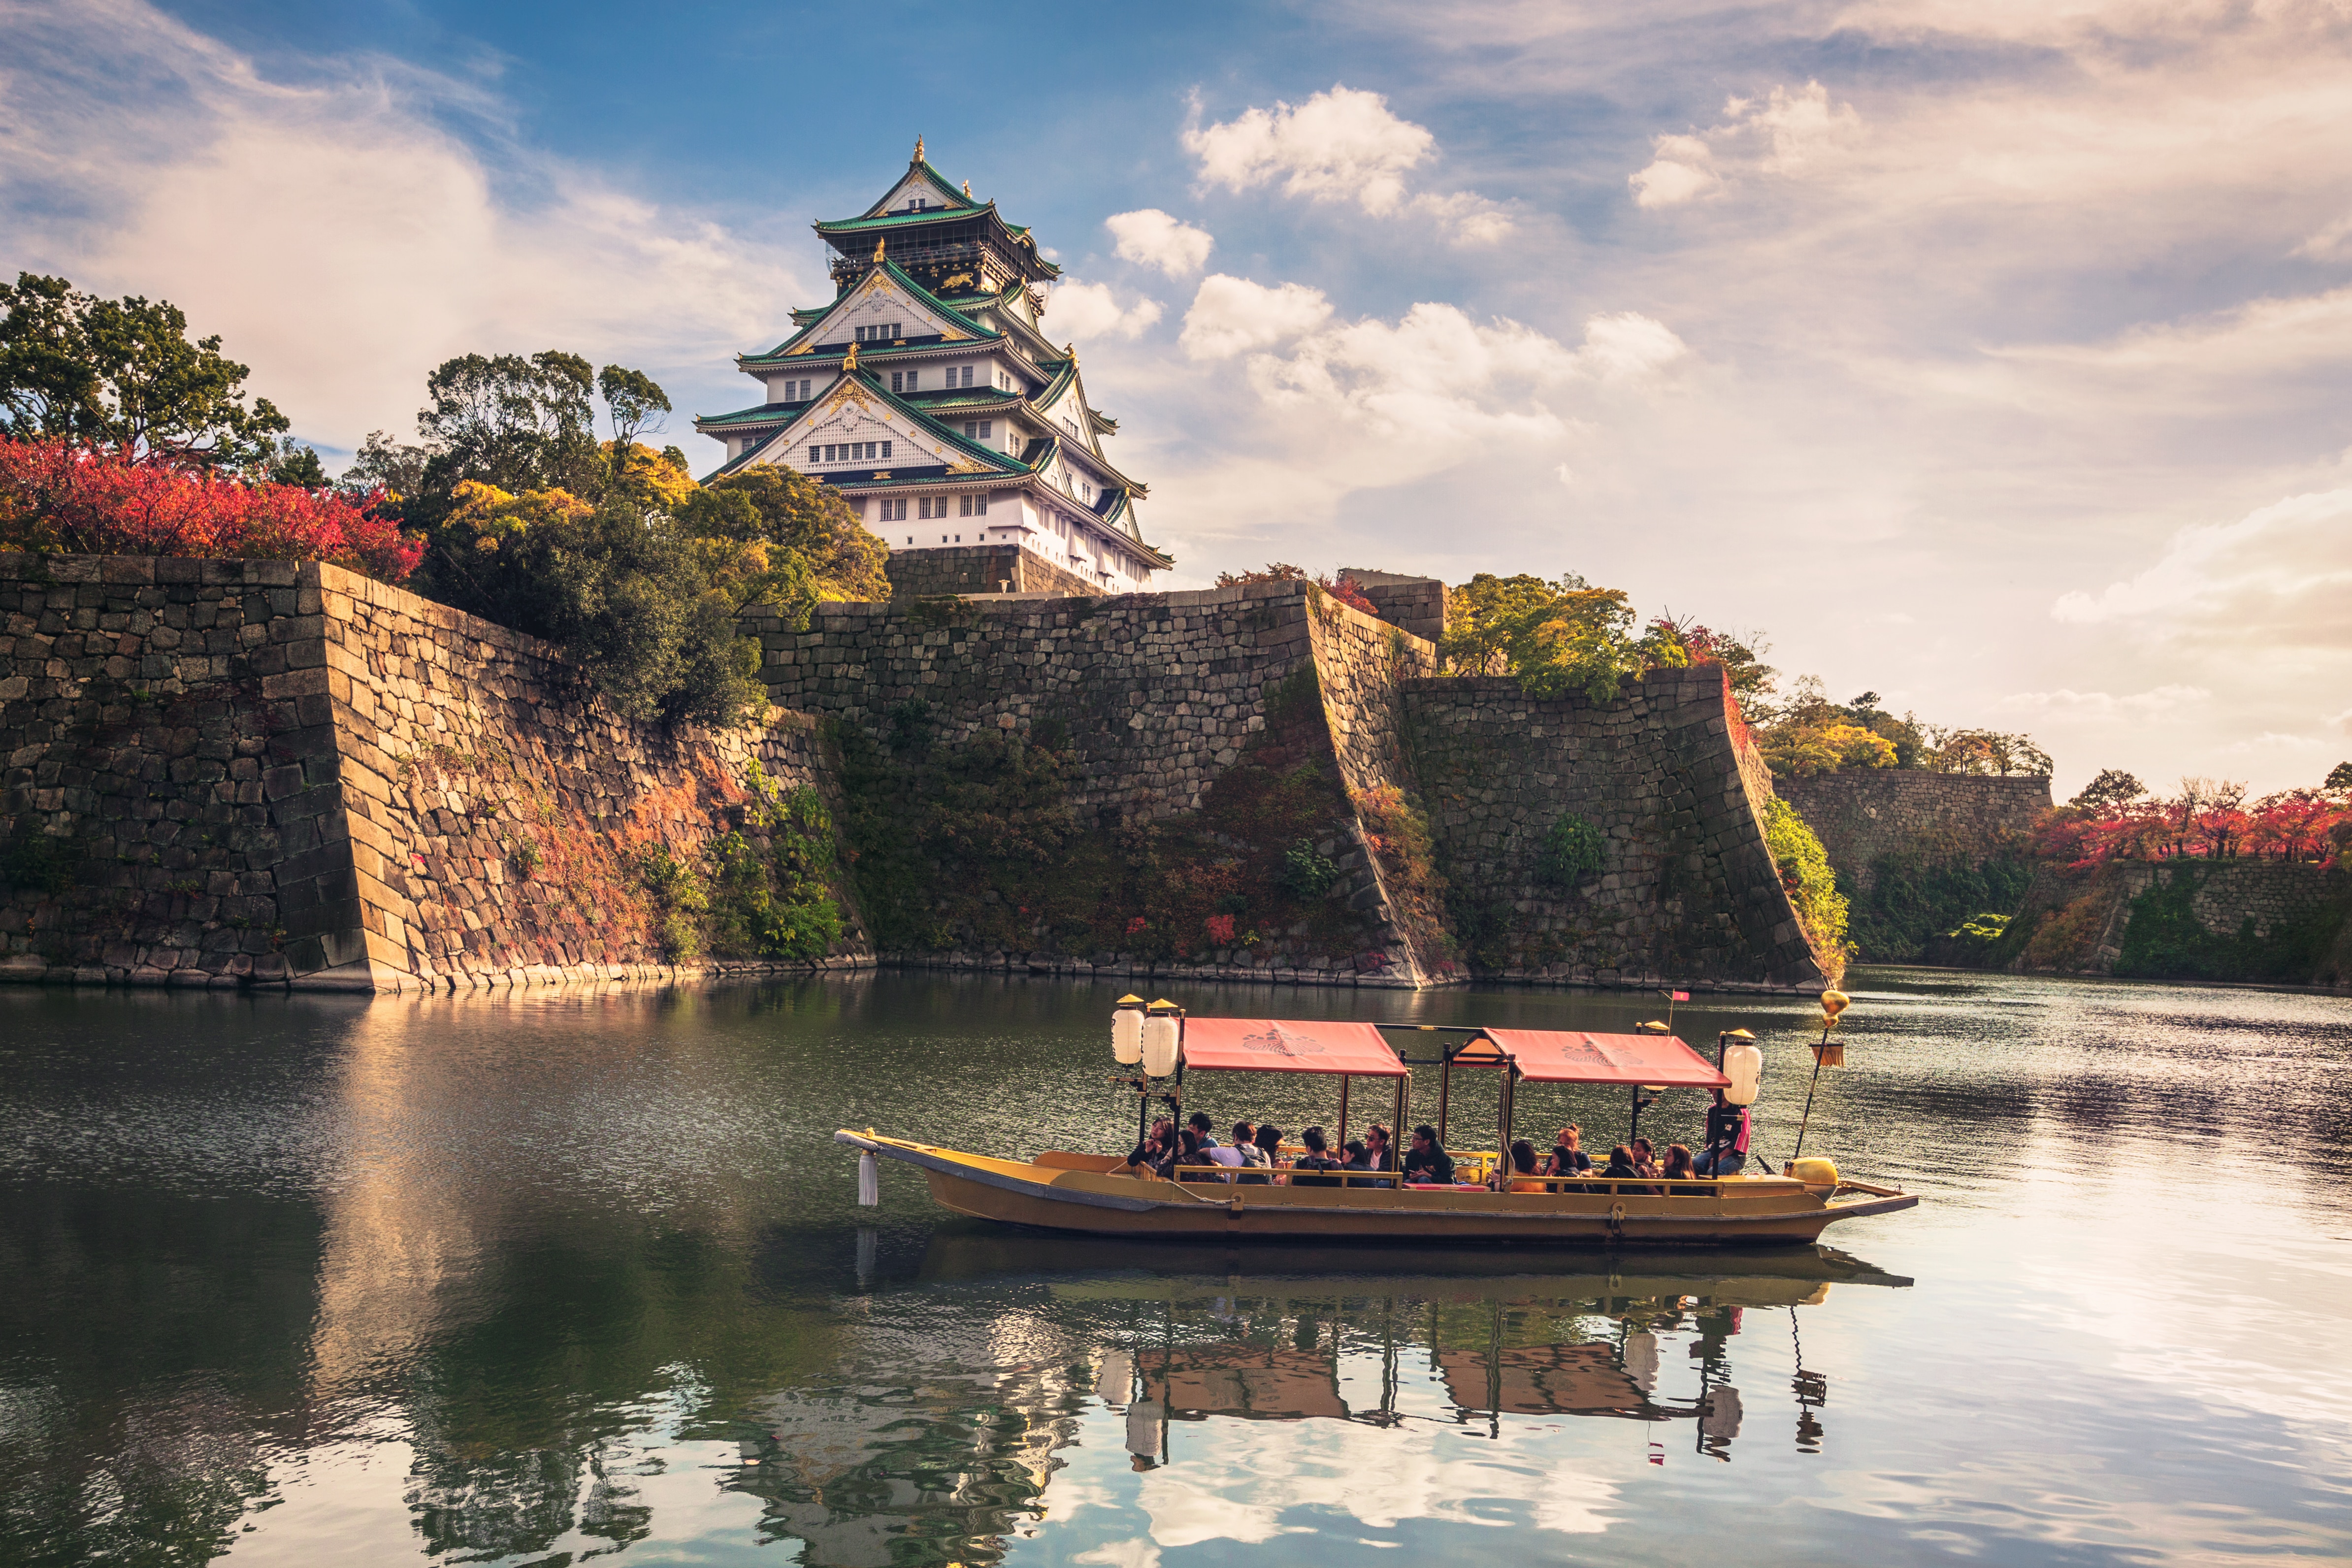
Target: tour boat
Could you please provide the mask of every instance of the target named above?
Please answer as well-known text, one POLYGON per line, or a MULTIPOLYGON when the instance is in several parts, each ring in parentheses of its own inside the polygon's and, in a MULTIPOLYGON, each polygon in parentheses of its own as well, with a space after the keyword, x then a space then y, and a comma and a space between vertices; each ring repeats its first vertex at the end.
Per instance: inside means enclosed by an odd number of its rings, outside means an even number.
POLYGON ((997 1158, 845 1128, 835 1140, 860 1152, 860 1202, 875 1202, 877 1160, 895 1160, 923 1170, 935 1202, 962 1215, 1045 1230, 1161 1239, 1305 1238, 1454 1244, 1704 1246, 1813 1243, 1830 1224, 1915 1207, 1916 1195, 1842 1175, 1830 1159, 1794 1159, 1778 1174, 1626 1178, 1512 1176, 1516 1185, 1541 1183, 1541 1190, 1490 1191, 1486 1184, 1511 1144, 1516 1087, 1522 1083, 1612 1085, 1631 1089, 1634 1119, 1664 1089, 1721 1089, 1737 1105, 1753 1102, 1761 1058, 1745 1037, 1722 1037, 1716 1064, 1669 1033, 1633 1034, 1182 1016, 1171 1004, 1154 1004, 1149 1016, 1129 997, 1114 1018, 1114 1056, 1141 1073, 1124 1081, 1141 1100, 1138 1119, 1147 1126, 1155 1079, 1169 1091, 1200 1072, 1267 1072, 1338 1077, 1340 1085, 1339 1144, 1345 1141, 1349 1089, 1356 1079, 1389 1080, 1394 1089, 1394 1125, 1406 1124, 1412 1064, 1442 1068, 1438 1131, 1444 1143, 1456 1070, 1497 1071, 1497 1148, 1453 1150, 1458 1185, 1402 1184, 1396 1173, 1317 1172, 1315 1181, 1257 1184, 1229 1178, 1264 1173, 1219 1166, 1181 1167, 1174 1180, 1129 1165, 1125 1155, 1046 1150, 1025 1161, 997 1158), (1383 1036, 1383 1028, 1442 1036, 1444 1046, 1436 1058, 1402 1058, 1383 1036))

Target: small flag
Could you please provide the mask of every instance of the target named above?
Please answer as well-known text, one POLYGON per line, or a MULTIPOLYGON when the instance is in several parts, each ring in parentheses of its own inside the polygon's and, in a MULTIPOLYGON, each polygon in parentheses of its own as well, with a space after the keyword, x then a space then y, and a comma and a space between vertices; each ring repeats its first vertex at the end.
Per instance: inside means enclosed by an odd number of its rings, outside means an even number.
POLYGON ((1666 994, 1671 1001, 1678 1002, 1691 999, 1688 991, 1675 991, 1669 990, 1666 994))

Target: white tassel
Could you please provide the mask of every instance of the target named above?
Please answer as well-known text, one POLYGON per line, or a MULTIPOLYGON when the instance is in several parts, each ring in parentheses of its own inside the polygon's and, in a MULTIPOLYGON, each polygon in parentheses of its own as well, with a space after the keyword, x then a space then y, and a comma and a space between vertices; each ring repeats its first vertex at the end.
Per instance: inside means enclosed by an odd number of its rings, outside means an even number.
POLYGON ((857 1203, 860 1207, 877 1207, 879 1203, 878 1163, 873 1151, 861 1152, 858 1160, 857 1203))

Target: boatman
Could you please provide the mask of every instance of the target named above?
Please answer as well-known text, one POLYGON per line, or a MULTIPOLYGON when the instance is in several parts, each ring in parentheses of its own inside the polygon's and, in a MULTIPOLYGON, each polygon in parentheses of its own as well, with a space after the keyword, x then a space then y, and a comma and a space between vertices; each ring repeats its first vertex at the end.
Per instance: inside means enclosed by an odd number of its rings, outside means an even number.
POLYGON ((1730 1104, 1721 1088, 1713 1091, 1714 1099, 1706 1118, 1706 1148, 1695 1163, 1695 1172, 1701 1176, 1727 1177, 1738 1173, 1746 1163, 1749 1144, 1749 1108, 1730 1104))

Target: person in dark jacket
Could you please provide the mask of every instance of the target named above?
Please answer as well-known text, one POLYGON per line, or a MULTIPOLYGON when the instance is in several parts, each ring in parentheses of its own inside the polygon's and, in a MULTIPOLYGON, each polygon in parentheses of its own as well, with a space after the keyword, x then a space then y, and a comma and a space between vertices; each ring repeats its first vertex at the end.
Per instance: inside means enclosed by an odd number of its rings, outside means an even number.
POLYGON ((1747 1162, 1749 1146, 1750 1121, 1748 1107, 1730 1104, 1721 1089, 1717 1089, 1706 1120, 1705 1146, 1694 1163, 1697 1175, 1723 1178, 1738 1173, 1747 1162))
POLYGON ((1413 1128, 1411 1144, 1403 1158, 1403 1175, 1406 1182, 1434 1184, 1453 1184, 1455 1179, 1454 1166, 1450 1157, 1439 1144, 1434 1128, 1423 1123, 1413 1128))
POLYGON ((1342 1163, 1329 1154, 1328 1140, 1322 1129, 1317 1126, 1305 1129, 1299 1136, 1307 1152, 1293 1162, 1290 1184, 1293 1187, 1307 1186, 1325 1187, 1343 1184, 1337 1177, 1307 1173, 1339 1171, 1342 1163))

